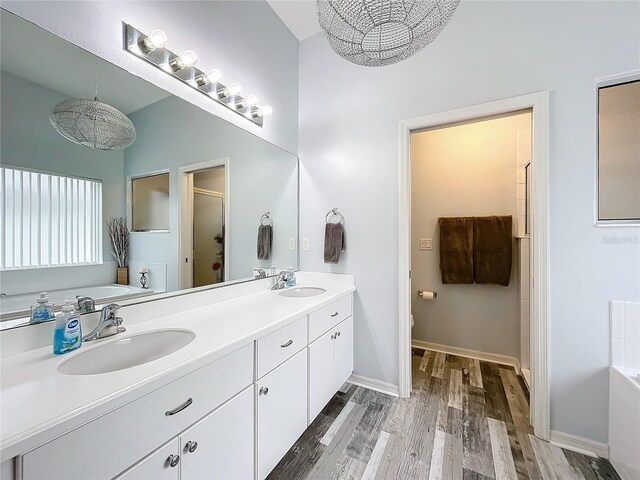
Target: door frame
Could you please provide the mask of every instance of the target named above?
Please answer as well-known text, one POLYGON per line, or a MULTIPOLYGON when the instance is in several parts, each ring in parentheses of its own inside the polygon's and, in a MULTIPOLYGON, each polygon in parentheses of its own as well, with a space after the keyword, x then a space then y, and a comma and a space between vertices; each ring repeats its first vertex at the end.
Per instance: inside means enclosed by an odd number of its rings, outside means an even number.
POLYGON ((177 279, 180 290, 193 287, 193 264, 186 265, 182 258, 192 258, 193 238, 193 185, 193 173, 203 170, 218 167, 224 167, 225 171, 224 214, 224 266, 224 282, 229 281, 230 237, 230 211, 231 207, 230 196, 230 173, 229 169, 230 157, 221 157, 214 159, 182 166, 178 170, 179 197, 178 216, 178 250, 179 254, 178 259, 177 279))
POLYGON ((531 171, 532 175, 530 273, 531 300, 530 305, 530 329, 531 403, 530 416, 535 435, 545 440, 550 438, 549 336, 550 313, 549 302, 549 232, 550 228, 549 207, 549 144, 548 137, 549 95, 548 90, 497 101, 403 120, 399 125, 399 303, 399 396, 407 398, 411 391, 411 282, 410 278, 411 262, 410 234, 411 230, 411 131, 441 126, 530 109, 532 110, 532 144, 531 171))

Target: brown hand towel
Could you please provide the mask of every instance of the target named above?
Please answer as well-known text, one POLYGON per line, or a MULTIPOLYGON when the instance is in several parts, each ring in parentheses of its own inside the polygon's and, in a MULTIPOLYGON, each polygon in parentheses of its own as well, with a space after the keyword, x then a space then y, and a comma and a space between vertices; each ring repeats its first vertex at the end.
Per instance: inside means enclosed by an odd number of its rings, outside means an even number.
POLYGON ((343 225, 340 223, 327 223, 325 227, 324 252, 324 262, 327 263, 337 264, 340 259, 340 255, 345 249, 345 238, 343 225))
POLYGON ((508 286, 510 281, 512 262, 512 216, 490 216, 488 217, 475 217, 474 222, 474 270, 475 282, 481 284, 496 284, 508 286))
POLYGON ((442 281, 443 284, 470 284, 474 282, 473 265, 473 219, 470 217, 451 217, 449 218, 439 218, 440 238, 440 266, 442 281))
POLYGON ((270 256, 272 241, 272 225, 260 225, 258 232, 257 247, 257 256, 259 260, 268 260, 270 256))

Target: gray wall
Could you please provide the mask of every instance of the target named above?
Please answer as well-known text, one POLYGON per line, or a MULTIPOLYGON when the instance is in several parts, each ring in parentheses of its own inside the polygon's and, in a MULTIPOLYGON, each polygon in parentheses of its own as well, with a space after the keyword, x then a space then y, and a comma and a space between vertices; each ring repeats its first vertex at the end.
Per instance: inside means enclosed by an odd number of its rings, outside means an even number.
POLYGON ((595 136, 595 78, 640 67, 640 4, 636 2, 462 2, 451 22, 435 42, 407 61, 383 68, 365 68, 351 64, 337 56, 319 34, 300 43, 300 67, 301 237, 310 237, 311 250, 301 255, 302 269, 355 274, 358 290, 355 302, 355 373, 395 384, 398 380, 398 122, 404 119, 549 89, 550 93, 551 334, 550 341, 552 429, 601 441, 607 441, 608 409, 608 300, 638 300, 640 296, 640 269, 639 228, 594 228, 595 136), (346 217, 347 250, 339 266, 326 266, 322 260, 323 219, 327 209, 338 206, 346 217))
POLYGON ((176 95, 189 101, 293 153, 297 153, 298 97, 298 41, 265 1, 175 1, 2 1, 2 7, 176 95), (132 24, 146 33, 160 27, 168 36, 170 49, 180 52, 191 48, 198 54, 198 65, 207 70, 214 68, 221 70, 224 79, 240 83, 246 93, 257 95, 261 105, 272 105, 274 112, 261 128, 132 55, 123 49, 122 21, 132 24))
POLYGON ((516 187, 518 132, 529 133, 530 117, 529 113, 446 128, 415 133, 411 137, 411 241, 412 307, 415 323, 412 333, 413 339, 518 358, 520 353, 520 313, 516 248, 516 187), (511 215, 513 219, 513 255, 511 281, 508 287, 497 285, 442 285, 439 264, 440 243, 438 217, 511 215), (435 301, 424 301, 416 295, 417 289, 437 291, 439 295, 435 301), (420 238, 432 238, 433 250, 420 250, 420 238))
POLYGON ((297 265, 297 252, 288 250, 288 238, 297 236, 297 203, 298 175, 297 158, 281 149, 177 97, 169 97, 128 115, 137 129, 137 141, 125 151, 125 177, 138 176, 169 169, 170 178, 169 197, 169 233, 131 233, 131 259, 140 262, 167 263, 167 287, 169 291, 178 289, 178 271, 179 167, 229 156, 230 186, 225 198, 230 218, 228 229, 230 259, 228 267, 231 280, 251 277, 254 267, 268 268, 273 262, 280 270, 297 265), (259 261, 256 254, 257 231, 261 215, 270 210, 274 221, 274 234, 272 259, 259 261))
MULTIPOLYGON (((0 157, 3 165, 22 167, 65 175, 77 176, 103 180, 103 197, 111 200, 103 202, 103 220, 122 215, 124 210, 123 194, 124 188, 124 155, 122 151, 101 151, 74 144, 61 136, 49 123, 49 115, 53 107, 67 96, 3 72, 2 73, 1 119, 0 157)), ((31 292, 42 288, 51 289, 52 283, 60 288, 87 285, 115 283, 115 264, 111 254, 106 228, 103 237, 104 258, 108 263, 102 266, 84 266, 0 272, 0 279, 5 293, 31 292)))

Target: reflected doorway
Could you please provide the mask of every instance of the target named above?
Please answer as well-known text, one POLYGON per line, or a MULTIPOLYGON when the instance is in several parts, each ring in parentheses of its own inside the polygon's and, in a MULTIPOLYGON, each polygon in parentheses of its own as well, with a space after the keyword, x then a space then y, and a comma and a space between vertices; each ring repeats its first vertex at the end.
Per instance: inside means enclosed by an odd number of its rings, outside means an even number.
POLYGON ((182 289, 214 285, 228 280, 228 240, 227 236, 228 226, 228 168, 227 159, 221 159, 181 168, 181 254, 180 285, 182 289))

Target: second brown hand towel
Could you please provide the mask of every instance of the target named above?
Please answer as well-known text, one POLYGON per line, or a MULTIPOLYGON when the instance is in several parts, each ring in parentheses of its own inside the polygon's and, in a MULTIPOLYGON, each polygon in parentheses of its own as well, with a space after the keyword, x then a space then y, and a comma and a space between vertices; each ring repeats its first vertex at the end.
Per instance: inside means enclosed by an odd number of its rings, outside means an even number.
POLYGON ((473 217, 443 217, 439 218, 440 238, 440 266, 442 281, 443 284, 472 284, 474 280, 473 249, 473 217))
POLYGON ((508 286, 510 282, 512 263, 512 216, 490 216, 486 217, 474 217, 474 267, 475 283, 482 284, 496 284, 508 286))

